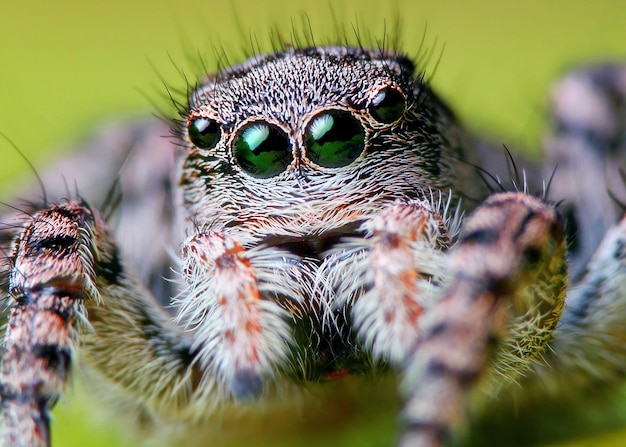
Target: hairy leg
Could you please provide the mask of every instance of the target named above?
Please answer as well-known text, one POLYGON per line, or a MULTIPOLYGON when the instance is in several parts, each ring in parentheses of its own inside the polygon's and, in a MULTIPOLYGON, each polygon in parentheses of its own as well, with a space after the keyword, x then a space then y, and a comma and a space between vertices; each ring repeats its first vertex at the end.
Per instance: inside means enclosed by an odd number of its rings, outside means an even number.
POLYGON ((435 289, 439 286, 442 280, 442 252, 450 243, 448 228, 451 218, 441 216, 446 213, 445 205, 423 201, 416 201, 407 203, 397 203, 362 223, 361 230, 365 237, 353 239, 339 244, 334 253, 327 257, 321 271, 334 293, 325 294, 335 300, 327 306, 337 312, 349 307, 353 327, 359 340, 374 359, 390 362, 394 365, 402 365, 408 352, 414 344, 420 332, 420 321, 425 310, 431 306, 435 289))
POLYGON ((199 364, 213 376, 218 383, 221 401, 232 397, 240 401, 260 397, 266 381, 276 374, 278 367, 284 367, 294 339, 289 322, 295 320, 306 306, 307 286, 312 283, 305 270, 295 268, 301 264, 299 258, 277 248, 265 247, 247 250, 233 237, 218 231, 208 231, 192 235, 183 246, 183 271, 188 287, 174 302, 179 310, 177 321, 193 329, 196 341, 194 348, 198 351, 199 364))
POLYGON ((482 378, 487 384, 504 375, 511 379, 527 370, 531 361, 543 352, 561 313, 567 280, 565 244, 559 220, 554 209, 537 199, 521 194, 499 194, 491 197, 468 218, 461 240, 450 255, 449 263, 450 281, 437 304, 425 317, 423 332, 407 368, 406 389, 409 397, 404 412, 406 428, 399 444, 403 446, 444 446, 451 438, 454 430, 463 425, 473 392, 482 378), (498 372, 488 368, 492 361, 498 364, 498 372))
POLYGON ((188 285, 174 301, 179 313, 177 320, 163 310, 123 258, 108 226, 95 211, 83 202, 69 202, 34 213, 19 235, 9 262, 10 315, 3 347, 1 376, 3 439, 6 445, 47 445, 49 412, 63 391, 76 350, 80 347, 81 365, 89 369, 116 394, 146 415, 158 418, 166 413, 170 421, 203 419, 210 413, 210 409, 233 398, 240 400, 259 396, 265 381, 283 367, 292 341, 290 322, 297 318, 304 307, 304 297, 312 281, 298 257, 278 248, 262 247, 247 251, 233 237, 213 231, 192 235, 183 246, 182 273, 188 285))
POLYGON ((2 349, 2 369, 0 373, 1 419, 0 424, 2 446, 47 446, 51 437, 48 428, 49 411, 56 402, 68 377, 72 355, 75 349, 79 328, 85 324, 85 300, 98 301, 100 297, 95 284, 94 253, 91 249, 93 218, 88 209, 78 204, 65 208, 53 208, 37 214, 16 241, 11 261, 12 267, 9 288, 11 296, 11 312, 2 349))
POLYGON ((548 138, 546 151, 550 162, 559 164, 550 194, 554 198, 564 201, 565 218, 576 223, 569 230, 573 285, 569 290, 562 318, 543 361, 535 365, 537 374, 529 377, 524 382, 527 397, 517 396, 517 401, 536 398, 537 393, 560 396, 573 396, 593 385, 614 383, 623 377, 626 370, 625 354, 626 328, 626 270, 623 249, 626 239, 626 221, 617 222, 623 206, 626 160, 626 67, 618 64, 607 64, 589 67, 584 67, 569 73, 555 86, 552 96, 552 116, 554 129, 548 138))
POLYGON ((85 203, 71 202, 35 213, 16 241, 10 261, 11 267, 9 285, 11 311, 4 340, 0 378, 2 397, 2 441, 9 446, 46 446, 49 441, 48 425, 49 411, 58 399, 69 377, 69 371, 77 346, 77 337, 81 336, 81 352, 86 363, 98 369, 138 399, 154 408, 163 405, 173 407, 192 399, 195 382, 191 365, 193 354, 182 332, 172 327, 168 316, 159 311, 150 294, 139 283, 135 276, 120 257, 107 225, 85 203), (147 376, 150 380, 136 380, 140 375, 147 376))
POLYGON ((619 224, 609 229, 597 250, 589 262, 584 275, 568 294, 566 305, 561 321, 550 344, 551 348, 544 361, 535 366, 539 376, 541 389, 558 393, 575 393, 593 385, 617 383, 623 379, 626 368, 626 222, 624 218, 619 224), (563 383, 567 383, 567 389, 563 389, 563 383))

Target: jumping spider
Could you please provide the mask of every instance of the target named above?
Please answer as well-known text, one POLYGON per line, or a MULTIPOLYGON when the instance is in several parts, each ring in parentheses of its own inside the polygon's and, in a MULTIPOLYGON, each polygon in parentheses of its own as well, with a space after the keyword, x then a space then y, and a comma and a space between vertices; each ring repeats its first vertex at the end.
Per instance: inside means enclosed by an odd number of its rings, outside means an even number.
POLYGON ((621 186, 613 168, 605 180, 606 165, 617 166, 624 155, 626 70, 613 65, 571 73, 560 85, 554 106, 555 131, 547 145, 548 165, 561 164, 549 192, 533 196, 530 175, 547 179, 551 170, 527 166, 528 180, 513 176, 513 192, 506 192, 493 157, 501 156, 464 130, 408 58, 396 52, 337 46, 286 50, 251 60, 206 77, 190 95, 175 126, 177 155, 159 138, 160 124, 141 124, 114 132, 82 159, 81 197, 98 197, 111 172, 122 172, 116 236, 92 200, 59 200, 27 215, 6 216, 2 235, 7 257, 4 270, 9 315, 3 342, 0 397, 4 446, 49 446, 49 413, 65 387, 77 350, 83 367, 137 408, 155 417, 197 422, 219 404, 250 401, 273 393, 278 388, 391 369, 403 376, 405 402, 399 445, 432 447, 446 444, 466 416, 474 390, 509 392, 515 382, 531 388, 581 387, 611 380, 624 373, 626 326, 625 266, 626 222, 617 223, 618 209, 606 190, 621 186), (169 247, 180 246, 179 281, 172 278, 169 247), (569 276, 577 285, 566 291, 569 276), (568 276, 568 249, 572 267, 568 276))

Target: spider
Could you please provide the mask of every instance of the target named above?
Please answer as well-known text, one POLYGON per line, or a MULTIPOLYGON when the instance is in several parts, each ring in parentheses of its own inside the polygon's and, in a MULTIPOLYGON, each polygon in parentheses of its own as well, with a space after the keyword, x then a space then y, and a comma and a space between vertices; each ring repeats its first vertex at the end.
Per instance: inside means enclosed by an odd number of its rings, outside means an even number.
MULTIPOLYGON (((626 224, 618 222, 619 208, 607 192, 602 166, 619 164, 624 152, 624 107, 626 72, 621 66, 602 66, 571 73, 560 85, 554 106, 555 132, 547 146, 549 165, 558 161, 562 169, 538 196, 528 193, 538 187, 530 177, 548 178, 551 171, 528 164, 523 173, 509 163, 510 175, 494 163, 498 151, 466 132, 405 55, 391 51, 342 46, 292 48, 258 57, 206 77, 189 94, 174 125, 176 150, 160 138, 162 124, 141 124, 111 132, 84 156, 80 198, 50 201, 31 213, 6 217, 1 239, 8 254, 3 271, 8 315, 0 371, 1 420, 3 445, 36 447, 50 445, 49 413, 69 381, 71 367, 78 357, 87 374, 110 386, 110 393, 149 418, 197 423, 219 406, 247 404, 279 393, 351 375, 398 373, 405 401, 397 445, 433 447, 452 443, 468 418, 496 393, 515 394, 519 383, 530 393, 586 387, 615 380, 624 372, 626 299, 624 295, 626 224), (102 208, 81 197, 97 197, 111 172, 122 172, 123 196, 111 189, 102 208), (113 232, 108 214, 117 206, 117 233, 113 232), (512 177, 511 193, 499 178, 512 177), (174 262, 168 248, 181 248, 174 262)), ((609 186, 618 188, 621 180, 615 168, 609 186)))

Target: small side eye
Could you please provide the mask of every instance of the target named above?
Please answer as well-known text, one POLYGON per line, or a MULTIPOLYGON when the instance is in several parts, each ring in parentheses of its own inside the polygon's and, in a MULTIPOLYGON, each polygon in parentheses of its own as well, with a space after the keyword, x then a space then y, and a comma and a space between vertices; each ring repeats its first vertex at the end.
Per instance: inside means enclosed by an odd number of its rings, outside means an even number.
POLYGON ((288 136, 284 131, 277 127, 263 122, 254 122, 246 125, 239 131, 234 144, 233 153, 236 160, 242 169, 253 176, 260 178, 267 178, 272 177, 284 171, 292 161, 292 151, 288 136))
POLYGON ((213 120, 205 118, 195 118, 189 122, 188 129, 187 128, 190 141, 197 147, 203 149, 211 148, 216 146, 221 136, 221 132, 219 124, 213 120))
POLYGON ((305 142, 307 150, 307 156, 312 162, 324 167, 339 167, 346 166, 360 156, 364 149, 365 131, 359 121, 346 111, 331 111, 316 116, 307 127, 305 142))
POLYGON ((405 98, 401 92, 391 87, 387 87, 379 92, 377 96, 372 101, 370 107, 370 112, 375 119, 381 123, 390 124, 396 121, 402 117, 406 108, 406 102, 405 98))

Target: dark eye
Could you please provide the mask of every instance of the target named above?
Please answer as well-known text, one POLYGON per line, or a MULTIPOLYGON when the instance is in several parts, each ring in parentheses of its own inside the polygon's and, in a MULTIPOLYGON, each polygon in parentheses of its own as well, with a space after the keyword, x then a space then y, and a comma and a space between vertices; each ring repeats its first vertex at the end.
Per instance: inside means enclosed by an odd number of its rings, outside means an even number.
POLYGON ((269 124, 261 122, 256 122, 245 125, 238 133, 234 146, 234 157, 243 170, 256 177, 263 178, 268 178, 276 175, 282 172, 288 167, 292 160, 292 152, 288 137, 285 132, 278 128, 269 124))
POLYGON ((403 116, 406 106, 405 99, 403 95, 397 90, 389 87, 382 90, 378 94, 372 101, 370 107, 370 111, 373 117, 378 121, 382 123, 389 124, 395 122, 403 116))
POLYGON ((205 118, 196 118, 191 121, 188 126, 188 133, 190 141, 197 147, 203 149, 215 147, 221 136, 221 132, 219 124, 213 120, 205 118))
POLYGON ((306 137, 307 156, 313 162, 324 167, 339 167, 346 166, 359 157, 364 148, 365 132, 359 121, 346 111, 334 111, 321 114, 314 118, 307 128, 306 137))

